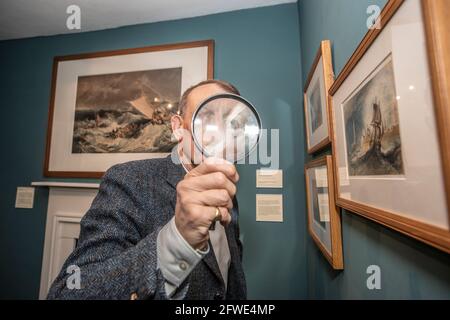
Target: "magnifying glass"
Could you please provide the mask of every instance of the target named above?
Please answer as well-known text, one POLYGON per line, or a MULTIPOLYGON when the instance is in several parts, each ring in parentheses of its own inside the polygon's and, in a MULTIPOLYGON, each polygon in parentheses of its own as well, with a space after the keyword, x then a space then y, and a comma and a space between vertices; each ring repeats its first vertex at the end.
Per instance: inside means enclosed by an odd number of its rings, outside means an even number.
MULTIPOLYGON (((196 149, 201 153, 204 158, 213 157, 227 160, 232 163, 236 163, 241 160, 245 159, 257 146, 260 139, 262 126, 260 117, 255 108, 251 103, 239 95, 228 93, 222 93, 210 97, 203 101, 198 107, 192 117, 191 130, 196 149)), ((215 224, 215 220, 211 226, 210 230, 214 230, 215 224)))
POLYGON ((241 96, 229 93, 223 93, 209 97, 201 103, 193 114, 191 127, 193 139, 197 150, 205 157, 213 157, 227 160, 232 163, 236 163, 248 156, 248 154, 254 150, 259 142, 261 131, 261 120, 254 106, 248 101, 241 96))

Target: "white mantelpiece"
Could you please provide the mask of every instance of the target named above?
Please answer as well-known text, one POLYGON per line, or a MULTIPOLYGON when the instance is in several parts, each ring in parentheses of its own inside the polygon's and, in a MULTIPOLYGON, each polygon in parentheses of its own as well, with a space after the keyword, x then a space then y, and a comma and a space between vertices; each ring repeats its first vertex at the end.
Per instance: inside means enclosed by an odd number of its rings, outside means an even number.
POLYGON ((79 222, 89 208, 98 191, 99 183, 87 183, 65 182, 42 181, 40 182, 32 182, 31 185, 35 187, 49 187, 49 194, 45 236, 44 250, 42 264, 39 298, 44 300, 47 295, 49 287, 58 274, 63 264, 68 256, 73 250, 79 235, 80 227, 79 222))
POLYGON ((45 181, 40 181, 38 182, 33 182, 32 181, 31 186, 40 187, 51 187, 72 188, 81 188, 94 189, 98 189, 100 184, 96 183, 85 183, 69 182, 65 182, 45 181))

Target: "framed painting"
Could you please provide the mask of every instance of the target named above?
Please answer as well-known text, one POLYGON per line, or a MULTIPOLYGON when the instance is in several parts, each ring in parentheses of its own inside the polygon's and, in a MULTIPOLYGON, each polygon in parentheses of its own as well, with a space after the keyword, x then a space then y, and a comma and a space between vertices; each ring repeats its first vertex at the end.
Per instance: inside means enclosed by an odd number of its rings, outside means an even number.
POLYGON ((335 201, 332 156, 324 156, 305 165, 305 176, 306 182, 307 204, 308 230, 314 241, 330 264, 333 268, 339 270, 343 269, 343 260, 340 216, 335 201))
POLYGON ((369 31, 336 80, 330 91, 332 105, 333 135, 333 152, 336 182, 337 205, 387 226, 444 251, 450 252, 450 219, 448 210, 450 202, 450 51, 450 22, 443 12, 450 12, 450 2, 445 0, 389 0, 382 12, 378 22, 381 27, 369 31))
POLYGON ((214 42, 210 40, 194 42, 165 45, 55 57, 53 65, 53 75, 50 101, 44 176, 51 177, 100 178, 110 166, 124 162, 166 156, 174 145, 171 136, 170 117, 178 111, 178 104, 182 92, 196 83, 213 77, 214 42))
POLYGON ((330 137, 331 127, 329 101, 328 92, 334 80, 334 76, 332 64, 331 49, 330 41, 326 40, 322 41, 308 76, 304 90, 304 103, 305 123, 308 153, 312 154, 327 146, 331 141, 330 137))

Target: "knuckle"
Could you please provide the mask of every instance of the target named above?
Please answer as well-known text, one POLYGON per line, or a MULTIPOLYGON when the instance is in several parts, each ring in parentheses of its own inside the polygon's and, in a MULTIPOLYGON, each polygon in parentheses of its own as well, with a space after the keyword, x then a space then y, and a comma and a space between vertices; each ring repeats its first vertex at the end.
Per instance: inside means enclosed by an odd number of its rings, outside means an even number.
POLYGON ((227 190, 221 189, 219 193, 219 197, 221 202, 227 204, 230 199, 229 195, 227 190))
POLYGON ((207 170, 211 169, 212 165, 212 162, 210 158, 206 158, 204 162, 202 162, 201 166, 206 170, 207 170))
POLYGON ((234 196, 236 194, 237 190, 237 189, 236 185, 232 184, 231 191, 232 196, 234 196))
POLYGON ((230 169, 229 169, 231 177, 232 176, 234 176, 237 172, 235 165, 230 165, 230 169))
POLYGON ((216 181, 219 185, 224 185, 226 183, 226 179, 225 175, 221 172, 216 172, 214 177, 216 181))

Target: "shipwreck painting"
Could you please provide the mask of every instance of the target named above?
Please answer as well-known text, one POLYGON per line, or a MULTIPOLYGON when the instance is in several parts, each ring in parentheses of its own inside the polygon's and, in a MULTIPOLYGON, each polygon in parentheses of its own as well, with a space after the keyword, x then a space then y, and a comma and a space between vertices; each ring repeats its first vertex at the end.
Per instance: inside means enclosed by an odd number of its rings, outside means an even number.
POLYGON ((311 125, 311 133, 314 133, 323 123, 322 107, 321 100, 320 83, 319 79, 315 83, 311 93, 309 107, 310 111, 311 125))
POLYGON ((171 139, 170 117, 178 111, 178 105, 181 92, 181 84, 182 68, 163 69, 139 71, 120 73, 84 76, 78 77, 76 99, 75 115, 72 146, 72 153, 76 154, 83 153, 159 153, 170 152, 174 144, 171 139))
POLYGON ((400 175, 404 174, 404 166, 403 162, 398 109, 398 98, 396 93, 394 73, 391 57, 388 57, 375 71, 370 77, 369 81, 357 90, 355 94, 343 105, 345 128, 345 137, 349 176, 400 175))

